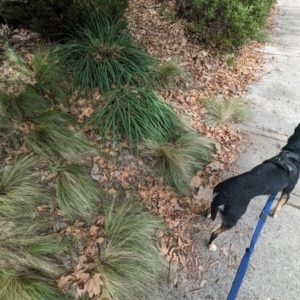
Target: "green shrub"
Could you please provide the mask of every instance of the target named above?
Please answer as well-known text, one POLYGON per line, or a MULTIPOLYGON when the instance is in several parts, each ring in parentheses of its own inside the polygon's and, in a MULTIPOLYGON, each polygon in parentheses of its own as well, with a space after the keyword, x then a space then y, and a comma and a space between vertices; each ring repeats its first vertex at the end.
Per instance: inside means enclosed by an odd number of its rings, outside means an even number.
POLYGON ((53 39, 57 39, 73 32, 73 27, 82 24, 84 17, 86 7, 93 7, 99 11, 104 15, 112 19, 122 19, 129 4, 129 0, 47 0, 19 1, 4 1, 0 1, 0 19, 9 24, 15 27, 21 26, 42 34, 53 39))
POLYGON ((113 91, 103 96, 100 100, 99 107, 95 114, 90 121, 101 132, 103 136, 110 134, 115 138, 127 138, 131 146, 134 147, 143 140, 149 138, 160 142, 168 140, 179 133, 184 127, 179 118, 168 104, 154 92, 140 88, 128 87, 123 87, 125 88, 113 91))
POLYGON ((213 42, 224 47, 234 48, 242 44, 249 39, 255 39, 260 33, 261 28, 265 27, 266 18, 267 18, 274 0, 218 0, 214 1, 206 0, 176 0, 179 16, 187 18, 190 22, 190 28, 199 32, 206 32, 202 36, 208 41, 213 42))
POLYGON ((15 27, 21 26, 40 33, 44 36, 50 37, 52 39, 57 39, 73 32, 73 27, 81 24, 84 20, 85 11, 87 7, 96 9, 103 15, 112 19, 123 19, 130 0, 48 0, 16 1, 2 0, 0 3, 0 19, 9 24, 15 27))
POLYGON ((135 85, 140 84, 153 87, 153 79, 149 67, 157 63, 157 60, 153 58, 138 45, 129 35, 124 29, 124 21, 117 21, 111 22, 107 19, 97 12, 86 14, 86 20, 82 27, 74 29, 75 31, 58 50, 61 61, 73 71, 73 89, 78 87, 86 92, 93 91, 98 87, 101 93, 108 92, 125 84, 131 84, 135 85))
POLYGON ((136 201, 128 200, 116 208, 113 202, 104 210, 105 217, 104 230, 106 242, 100 246, 99 263, 96 269, 104 283, 101 287, 102 291, 102 295, 104 299, 126 300, 132 300, 155 299, 151 297, 155 291, 155 288, 162 275, 166 275, 167 271, 167 261, 158 251, 154 241, 157 231, 162 225, 162 221, 157 217, 147 212, 143 211, 141 206, 136 201))
POLYGON ((164 178, 165 182, 175 188, 180 192, 184 194, 188 193, 190 190, 190 182, 194 174, 204 167, 209 161, 214 151, 214 146, 212 142, 205 137, 193 132, 185 132, 172 142, 166 143, 161 143, 150 140, 146 140, 144 143, 145 148, 144 149, 145 153, 150 154, 154 161, 154 165, 159 171, 164 178))

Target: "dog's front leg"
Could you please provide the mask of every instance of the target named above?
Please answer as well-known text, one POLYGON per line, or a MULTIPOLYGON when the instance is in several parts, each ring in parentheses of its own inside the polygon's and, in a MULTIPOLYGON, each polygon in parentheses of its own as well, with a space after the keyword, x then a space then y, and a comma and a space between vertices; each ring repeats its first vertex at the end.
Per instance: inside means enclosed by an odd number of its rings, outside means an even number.
POLYGON ((274 218, 276 218, 278 214, 281 210, 282 208, 287 202, 290 196, 290 194, 289 194, 284 191, 283 191, 279 200, 278 201, 277 205, 271 210, 270 215, 271 216, 274 218))
POLYGON ((228 224, 227 223, 223 221, 223 222, 219 228, 212 232, 209 242, 207 245, 208 249, 211 251, 215 251, 217 248, 215 244, 214 245, 214 240, 223 232, 231 228, 233 226, 228 226, 228 224))

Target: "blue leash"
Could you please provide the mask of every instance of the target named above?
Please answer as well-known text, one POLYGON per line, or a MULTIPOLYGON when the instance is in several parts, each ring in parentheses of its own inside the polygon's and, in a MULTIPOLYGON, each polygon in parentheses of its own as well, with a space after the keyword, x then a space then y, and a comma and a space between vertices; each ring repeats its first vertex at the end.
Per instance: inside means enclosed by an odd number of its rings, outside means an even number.
POLYGON ((258 223, 254 232, 249 248, 246 248, 246 253, 245 253, 241 262, 235 278, 233 283, 229 294, 227 300, 235 300, 246 272, 249 262, 251 255, 254 251, 254 248, 256 243, 258 239, 263 226, 266 221, 270 211, 273 202, 277 194, 278 193, 273 193, 275 194, 271 194, 267 201, 259 218, 258 223))

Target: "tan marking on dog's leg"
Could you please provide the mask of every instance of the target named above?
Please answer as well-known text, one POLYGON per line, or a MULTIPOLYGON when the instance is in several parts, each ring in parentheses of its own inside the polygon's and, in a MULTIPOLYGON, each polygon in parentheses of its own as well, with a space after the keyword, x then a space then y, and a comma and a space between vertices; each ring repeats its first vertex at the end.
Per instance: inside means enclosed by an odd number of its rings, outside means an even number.
POLYGON ((209 243, 208 242, 207 246, 210 251, 215 251, 217 248, 215 244, 214 245, 214 241, 218 236, 220 234, 224 231, 227 230, 224 223, 222 223, 220 227, 214 231, 212 232, 209 243))
POLYGON ((285 205, 289 198, 289 195, 283 192, 282 193, 280 199, 279 199, 277 204, 270 212, 270 216, 273 216, 271 217, 276 218, 278 214, 281 210, 284 205, 285 205))
POLYGON ((205 212, 205 217, 207 218, 211 218, 211 208, 208 208, 205 212))

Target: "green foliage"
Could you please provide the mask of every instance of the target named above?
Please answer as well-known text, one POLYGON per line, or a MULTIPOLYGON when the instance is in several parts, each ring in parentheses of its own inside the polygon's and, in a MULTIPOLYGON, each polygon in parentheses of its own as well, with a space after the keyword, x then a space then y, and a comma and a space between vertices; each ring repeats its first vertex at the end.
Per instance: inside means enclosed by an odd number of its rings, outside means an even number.
POLYGON ((16 300, 20 299, 25 300, 54 300, 52 299, 61 300, 69 300, 74 299, 65 295, 59 290, 51 286, 45 281, 40 279, 34 274, 26 272, 21 273, 10 270, 3 270, 3 268, 0 272, 0 298, 7 300, 16 300))
POLYGON ((182 67, 177 63, 173 61, 166 61, 168 62, 161 63, 151 68, 152 71, 159 87, 163 87, 168 88, 172 87, 176 81, 177 78, 183 78, 186 74, 184 68, 182 67))
POLYGON ((90 222, 92 216, 98 206, 104 201, 107 196, 96 184, 90 176, 87 168, 83 166, 75 165, 70 165, 59 172, 56 179, 57 189, 57 197, 60 208, 62 209, 70 220, 75 221, 79 219, 83 219, 90 222))
POLYGON ((146 140, 144 143, 146 153, 150 154, 153 158, 155 167, 157 167, 160 173, 164 178, 165 182, 175 188, 184 195, 190 191, 190 181, 197 171, 203 168, 209 161, 214 151, 213 143, 205 137, 193 132, 184 132, 177 139, 172 142, 166 143, 161 143, 150 140, 146 140))
POLYGON ((74 131, 68 130, 55 125, 41 125, 31 130, 25 135, 24 139, 27 145, 31 147, 35 153, 43 155, 55 161, 56 161, 62 158, 66 160, 71 161, 77 162, 83 160, 85 156, 97 153, 96 152, 93 147, 89 145, 89 141, 82 135, 74 131))
POLYGON ((128 200, 115 209, 113 201, 105 210, 105 217, 104 230, 106 238, 106 242, 101 245, 97 270, 99 272, 104 283, 102 290, 103 298, 107 299, 124 300, 136 300, 149 299, 155 290, 155 287, 161 275, 166 275, 167 269, 167 262, 163 256, 158 253, 154 240, 158 229, 162 226, 162 221, 157 217, 147 212, 142 211, 142 207, 134 201, 128 200))
POLYGON ((74 117, 71 115, 60 111, 54 110, 50 110, 52 111, 46 111, 40 114, 33 117, 32 121, 39 125, 57 126, 64 127, 68 126, 69 125, 74 125, 75 123, 74 117))
POLYGON ((214 1, 206 0, 177 0, 178 15, 187 18, 190 22, 190 26, 193 30, 207 33, 202 36, 209 41, 223 47, 234 48, 239 46, 244 43, 249 39, 255 39, 258 35, 262 27, 265 27, 266 19, 270 12, 271 7, 275 0, 247 0, 243 1, 239 0, 218 0, 214 1))
POLYGON ((65 80, 65 72, 59 64, 57 59, 52 52, 46 50, 40 49, 35 50, 33 56, 31 63, 25 61, 23 57, 12 49, 8 49, 6 52, 8 60, 13 64, 15 68, 19 73, 19 78, 26 84, 32 85, 36 90, 38 92, 44 95, 51 96, 55 102, 67 104, 66 91, 62 84, 65 80))
POLYGON ((95 115, 90 122, 95 125, 99 129, 103 136, 110 134, 115 138, 127 138, 132 147, 137 146, 137 143, 147 138, 157 141, 167 141, 183 129, 183 125, 176 114, 169 105, 154 92, 140 88, 128 87, 123 87, 125 88, 113 91, 105 95, 100 99, 99 108, 95 115))
POLYGON ((58 53, 62 60, 73 72, 73 88, 79 87, 86 92, 93 91, 98 87, 101 93, 107 92, 126 84, 153 86, 153 80, 149 70, 149 67, 157 63, 157 60, 153 58, 140 47, 129 35, 124 29, 124 20, 111 22, 107 19, 97 12, 91 12, 86 15, 86 19, 83 26, 75 30, 72 36, 58 49, 58 53))
POLYGON ((2 171, 0 174, 0 217, 11 218, 19 217, 23 218, 28 216, 33 217, 37 215, 36 207, 43 204, 49 204, 54 201, 50 194, 36 183, 38 173, 34 172, 34 167, 37 162, 37 158, 32 156, 27 156, 15 161, 11 164, 4 166, 2 171))
POLYGON ((0 117, 9 117, 9 119, 20 120, 27 117, 37 114, 47 109, 51 106, 51 102, 43 97, 37 94, 33 88, 28 87, 27 89, 16 96, 0 90, 0 117))
POLYGON ((251 109, 247 106, 245 101, 239 97, 238 99, 222 100, 214 98, 215 99, 210 99, 203 101, 203 104, 208 111, 206 115, 206 123, 210 126, 217 126, 225 123, 232 122, 239 122, 251 119, 252 115, 251 109))
POLYGON ((4 1, 6 0, 0 2, 0 18, 9 24, 17 27, 20 26, 27 28, 40 33, 53 39, 57 39, 71 33, 76 25, 82 24, 84 17, 86 7, 95 8, 107 17, 114 19, 122 19, 129 4, 128 0, 56 0, 12 1, 4 1))

